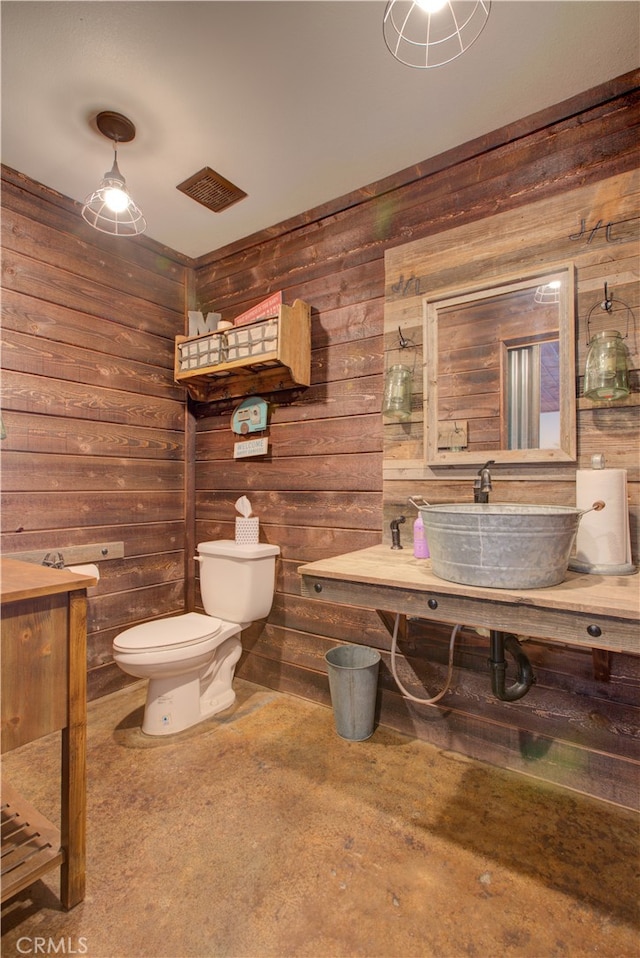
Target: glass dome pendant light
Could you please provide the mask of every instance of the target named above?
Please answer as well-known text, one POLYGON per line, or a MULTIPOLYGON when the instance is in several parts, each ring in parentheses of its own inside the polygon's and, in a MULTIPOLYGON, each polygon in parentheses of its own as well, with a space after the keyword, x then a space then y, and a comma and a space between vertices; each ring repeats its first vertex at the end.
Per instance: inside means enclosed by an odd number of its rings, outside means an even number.
POLYGON ((97 129, 114 143, 114 161, 111 170, 106 172, 97 190, 86 198, 82 211, 82 217, 93 227, 102 232, 120 236, 130 236, 142 233, 146 230, 146 222, 142 213, 131 197, 127 189, 125 180, 119 170, 117 162, 117 143, 131 141, 135 136, 135 127, 131 121, 123 115, 110 111, 98 113, 96 120, 97 129))
POLYGON ((383 33, 386 45, 393 56, 403 64, 416 68, 425 69, 447 64, 465 52, 480 35, 488 19, 491 6, 490 0, 388 0, 383 21, 383 33))

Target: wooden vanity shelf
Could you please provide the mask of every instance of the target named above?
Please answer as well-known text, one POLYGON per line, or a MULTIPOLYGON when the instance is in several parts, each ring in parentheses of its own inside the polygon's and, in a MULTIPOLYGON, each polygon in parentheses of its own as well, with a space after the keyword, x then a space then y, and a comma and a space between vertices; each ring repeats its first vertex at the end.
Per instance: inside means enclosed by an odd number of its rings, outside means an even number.
POLYGON ((34 808, 7 782, 3 780, 2 789, 1 828, 2 838, 2 901, 6 900, 19 892, 52 869, 63 864, 65 855, 61 842, 60 831, 34 808))
POLYGON ((297 299, 292 306, 281 304, 275 317, 240 326, 221 332, 214 332, 194 337, 178 336, 175 342, 175 381, 184 385, 193 399, 199 402, 211 402, 256 394, 275 393, 308 386, 310 382, 310 347, 311 341, 310 306, 297 299))
POLYGON ((7 558, 1 559, 2 657, 1 746, 4 753, 55 732, 61 732, 60 791, 60 826, 52 824, 3 778, 1 803, 2 839, 2 901, 7 900, 56 867, 60 867, 60 899, 68 910, 83 900, 85 891, 86 811, 86 588, 96 585, 96 578, 7 558))

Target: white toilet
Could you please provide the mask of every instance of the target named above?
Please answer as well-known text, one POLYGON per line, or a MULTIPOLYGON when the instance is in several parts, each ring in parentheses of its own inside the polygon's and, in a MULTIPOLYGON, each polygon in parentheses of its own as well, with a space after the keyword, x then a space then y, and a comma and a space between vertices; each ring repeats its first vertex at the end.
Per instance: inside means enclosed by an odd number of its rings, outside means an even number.
POLYGON ((272 606, 275 581, 275 559, 280 547, 265 544, 243 545, 230 540, 199 543, 197 560, 200 564, 200 586, 202 601, 207 614, 189 613, 146 623, 131 628, 117 635, 113 644, 114 660, 125 673, 149 680, 142 730, 149 735, 166 735, 182 731, 231 706, 236 698, 232 683, 236 664, 241 656, 240 632, 254 621, 267 616, 272 606))

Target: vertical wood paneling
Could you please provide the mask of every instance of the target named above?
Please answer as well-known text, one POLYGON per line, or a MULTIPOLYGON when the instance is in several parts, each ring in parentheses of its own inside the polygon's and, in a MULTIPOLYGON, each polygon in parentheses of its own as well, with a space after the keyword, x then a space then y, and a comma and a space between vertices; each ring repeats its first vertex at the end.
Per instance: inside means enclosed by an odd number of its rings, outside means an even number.
MULTIPOLYGON (((196 266, 197 299, 201 309, 216 309, 228 320, 279 288, 288 302, 299 296, 312 306, 312 386, 297 403, 272 411, 269 456, 234 463, 228 413, 213 406, 198 408, 196 451, 196 538, 233 535, 234 500, 247 491, 261 520, 262 539, 281 545, 276 597, 270 618, 245 632, 239 675, 322 702, 328 702, 323 654, 338 641, 369 643, 383 652, 381 721, 420 737, 513 768, 523 768, 520 744, 539 740, 544 751, 556 736, 588 754, 604 753, 604 773, 592 785, 585 771, 557 770, 557 761, 523 760, 529 773, 616 800, 606 776, 619 770, 630 790, 633 767, 626 759, 626 737, 615 732, 621 714, 632 724, 638 717, 628 704, 628 686, 614 674, 606 688, 593 680, 585 691, 585 657, 544 657, 544 720, 532 702, 525 710, 495 702, 487 689, 485 656, 462 654, 459 684, 462 688, 453 714, 409 705, 400 697, 388 672, 389 637, 375 616, 358 609, 343 609, 301 598, 296 568, 300 563, 379 542, 391 516, 404 509, 413 484, 402 481, 383 510, 381 399, 384 349, 390 345, 383 328, 385 250, 464 224, 482 225, 483 218, 626 171, 636 165, 637 77, 590 93, 497 132, 394 177, 202 258, 196 266), (597 729, 592 715, 602 716, 597 729)), ((618 431, 622 444, 631 427, 627 410, 610 411, 607 417, 612 446, 618 431)), ((578 442, 583 456, 595 442, 592 411, 580 419, 578 442)), ((553 495, 562 502, 573 494, 563 472, 553 495)), ((445 501, 463 494, 467 485, 454 484, 437 492, 445 501)), ((402 655, 403 668, 414 670, 417 640, 402 655)), ((509 485, 516 500, 537 484, 535 478, 524 488, 516 480, 509 485)), ((407 431, 398 425, 393 436, 400 451, 407 431)), ((537 487, 554 487, 541 470, 537 487)), ((431 633, 420 648, 429 662, 431 633)))
POLYGON ((90 697, 128 681, 112 663, 111 644, 117 631, 139 622, 182 610, 184 581, 185 395, 173 381, 173 339, 183 331, 185 296, 190 269, 187 260, 149 241, 107 237, 83 223, 76 205, 5 167, 2 180, 3 312, 3 424, 2 546, 4 555, 34 549, 54 550, 101 541, 123 541, 125 558, 100 562, 101 582, 88 593, 88 680, 90 697))

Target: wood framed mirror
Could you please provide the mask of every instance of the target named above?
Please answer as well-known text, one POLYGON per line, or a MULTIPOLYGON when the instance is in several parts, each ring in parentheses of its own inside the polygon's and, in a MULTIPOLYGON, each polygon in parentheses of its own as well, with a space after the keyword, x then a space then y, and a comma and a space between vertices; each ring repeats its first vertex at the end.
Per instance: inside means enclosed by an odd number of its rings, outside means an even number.
POLYGON ((428 465, 437 466, 480 463, 493 458, 505 463, 575 462, 576 456, 575 311, 575 283, 573 263, 564 263, 518 275, 499 277, 460 289, 434 289, 423 299, 424 343, 425 450, 428 465))

